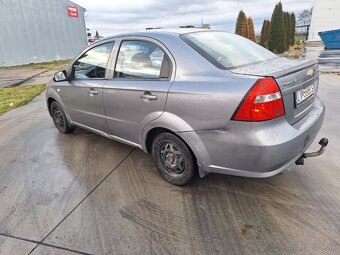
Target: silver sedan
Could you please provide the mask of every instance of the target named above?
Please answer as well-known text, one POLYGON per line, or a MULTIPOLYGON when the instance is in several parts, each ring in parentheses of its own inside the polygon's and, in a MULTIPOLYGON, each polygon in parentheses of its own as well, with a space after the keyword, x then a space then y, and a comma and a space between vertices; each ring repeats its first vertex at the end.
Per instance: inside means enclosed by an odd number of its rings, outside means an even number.
MULTIPOLYGON (((303 164, 303 158, 320 154, 320 152, 309 154, 304 153, 314 140, 322 125, 326 108, 317 96, 319 81, 318 65, 315 61, 293 60, 278 57, 264 48, 240 36, 220 31, 188 29, 182 29, 171 31, 154 30, 121 35, 106 38, 90 46, 71 62, 67 70, 56 73, 47 88, 46 95, 48 109, 56 127, 62 133, 71 133, 75 127, 80 127, 115 140, 140 148, 147 153, 152 153, 155 165, 165 180, 176 185, 188 184, 198 174, 202 177, 209 173, 218 173, 250 177, 267 177, 272 176, 288 168, 294 163, 303 164)), ((323 147, 327 145, 327 139, 320 142, 323 147)))

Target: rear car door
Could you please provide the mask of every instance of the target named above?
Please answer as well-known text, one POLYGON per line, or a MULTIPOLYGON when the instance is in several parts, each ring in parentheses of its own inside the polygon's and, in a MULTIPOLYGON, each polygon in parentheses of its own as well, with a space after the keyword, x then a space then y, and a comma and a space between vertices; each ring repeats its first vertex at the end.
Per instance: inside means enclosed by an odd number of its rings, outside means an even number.
POLYGON ((78 125, 94 129, 97 131, 103 131, 108 133, 108 129, 105 118, 105 113, 102 99, 103 87, 107 79, 107 65, 114 43, 115 42, 109 42, 94 47, 82 54, 73 64, 70 76, 69 84, 60 90, 60 94, 63 99, 64 103, 67 107, 72 122, 74 122, 78 125))
POLYGON ((114 68, 111 74, 111 79, 104 85, 103 92, 103 100, 106 113, 106 118, 111 134, 116 137, 134 144, 140 144, 140 135, 144 126, 161 115, 165 108, 168 90, 173 82, 174 76, 173 72, 174 62, 170 54, 164 46, 152 38, 131 38, 121 39, 119 49, 112 60, 114 68))

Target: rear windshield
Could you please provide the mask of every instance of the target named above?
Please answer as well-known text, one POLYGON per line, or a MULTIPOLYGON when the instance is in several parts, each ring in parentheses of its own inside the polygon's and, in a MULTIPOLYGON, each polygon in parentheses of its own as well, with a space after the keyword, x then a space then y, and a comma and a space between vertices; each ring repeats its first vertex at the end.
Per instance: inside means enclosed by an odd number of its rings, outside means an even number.
POLYGON ((211 62, 219 68, 224 69, 231 69, 261 62, 271 59, 276 58, 276 55, 256 43, 237 35, 225 32, 215 31, 208 31, 206 32, 196 32, 182 35, 181 38, 192 47, 211 62))

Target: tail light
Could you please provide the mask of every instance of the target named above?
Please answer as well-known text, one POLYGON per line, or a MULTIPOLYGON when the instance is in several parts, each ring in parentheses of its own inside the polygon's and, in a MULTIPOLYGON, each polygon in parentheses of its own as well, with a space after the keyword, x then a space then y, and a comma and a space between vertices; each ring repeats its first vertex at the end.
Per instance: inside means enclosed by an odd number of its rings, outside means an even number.
POLYGON ((262 121, 270 120, 284 115, 285 114, 283 102, 280 90, 276 82, 273 78, 260 78, 250 90, 244 98, 238 108, 233 115, 232 120, 241 121, 247 121, 251 122, 262 121))

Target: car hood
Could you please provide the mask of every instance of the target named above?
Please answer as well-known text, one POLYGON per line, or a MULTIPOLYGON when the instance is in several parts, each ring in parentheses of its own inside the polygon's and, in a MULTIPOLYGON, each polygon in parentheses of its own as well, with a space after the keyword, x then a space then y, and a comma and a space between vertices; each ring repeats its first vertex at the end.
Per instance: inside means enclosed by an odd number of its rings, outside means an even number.
POLYGON ((273 59, 259 63, 243 67, 232 69, 230 71, 235 74, 243 75, 262 76, 270 76, 275 78, 279 78, 286 75, 300 70, 316 64, 318 62, 315 60, 305 60, 291 59, 280 57, 278 57, 273 59))

